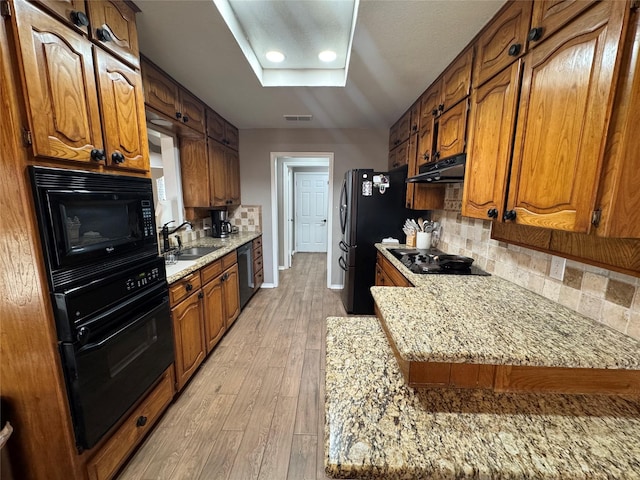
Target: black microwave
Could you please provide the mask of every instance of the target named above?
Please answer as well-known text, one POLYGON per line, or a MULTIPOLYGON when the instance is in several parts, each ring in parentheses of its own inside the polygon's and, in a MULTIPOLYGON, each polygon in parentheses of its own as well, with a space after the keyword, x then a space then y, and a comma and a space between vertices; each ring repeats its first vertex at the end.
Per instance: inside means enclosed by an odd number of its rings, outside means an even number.
POLYGON ((158 242, 153 204, 153 193, 151 179, 145 178, 42 167, 29 166, 29 170, 34 194, 36 213, 51 285, 53 292, 94 277, 97 272, 106 273, 126 267, 131 263, 158 256, 158 242))

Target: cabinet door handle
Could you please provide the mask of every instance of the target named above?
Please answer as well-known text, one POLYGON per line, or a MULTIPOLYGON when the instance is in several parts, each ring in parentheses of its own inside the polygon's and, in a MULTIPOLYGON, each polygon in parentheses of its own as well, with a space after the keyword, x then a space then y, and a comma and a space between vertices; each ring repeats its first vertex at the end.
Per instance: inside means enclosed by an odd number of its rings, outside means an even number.
POLYGON ((187 123, 189 121, 189 117, 185 115, 184 115, 182 119, 184 123, 187 123))
POLYGON ((498 217, 498 211, 496 208, 492 208, 488 210, 487 213, 488 218, 492 218, 494 219, 498 217))
POLYGON ((175 117, 176 115, 176 119, 181 119, 182 115, 182 113, 180 112, 176 112, 175 117))
POLYGON ((84 27, 89 25, 89 21, 88 18, 84 12, 78 11, 72 11, 70 14, 70 18, 74 25, 75 25, 79 27, 84 27))
POLYGON ((509 49, 508 51, 508 55, 516 57, 515 56, 519 55, 519 54, 521 50, 521 44, 512 44, 509 49))
POLYGON ((542 37, 543 33, 543 28, 541 27, 533 27, 529 32, 527 37, 529 41, 537 41, 542 37))
POLYGON ((124 163, 125 159, 124 155, 120 152, 117 151, 113 152, 111 156, 113 163, 117 164, 121 164, 124 163))
POLYGON ((443 104, 439 104, 438 109, 441 112, 443 112, 445 107, 445 105, 443 104))
POLYGON ((112 37, 111 35, 106 29, 102 28, 97 28, 96 31, 97 37, 100 41, 105 42, 110 42, 112 41, 112 37))
POLYGON ((187 286, 185 287, 187 292, 189 292, 193 290, 193 285, 189 283, 185 285, 187 286))
POLYGON ((432 114, 434 117, 438 115, 438 110, 439 109, 435 108, 432 110, 432 114))
POLYGON ((204 298, 204 294, 203 292, 199 292, 198 297, 200 299, 204 298))
POLYGON ((105 151, 102 149, 92 149, 90 153, 90 156, 91 160, 96 161, 102 161, 106 160, 105 151))
POLYGON ((136 421, 136 425, 137 427, 141 427, 145 426, 148 420, 149 419, 145 416, 140 416, 136 421))
POLYGON ((516 216, 516 211, 514 210, 509 210, 504 213, 503 219, 506 221, 508 221, 515 220, 516 216))

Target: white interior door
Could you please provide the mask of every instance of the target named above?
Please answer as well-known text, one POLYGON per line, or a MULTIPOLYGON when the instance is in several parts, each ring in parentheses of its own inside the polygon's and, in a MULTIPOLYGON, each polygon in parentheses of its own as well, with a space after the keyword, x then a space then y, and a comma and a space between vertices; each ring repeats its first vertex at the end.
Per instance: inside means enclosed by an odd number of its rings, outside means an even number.
POLYGON ((312 172, 295 172, 295 228, 296 236, 295 243, 297 252, 327 252, 327 235, 328 174, 312 172))

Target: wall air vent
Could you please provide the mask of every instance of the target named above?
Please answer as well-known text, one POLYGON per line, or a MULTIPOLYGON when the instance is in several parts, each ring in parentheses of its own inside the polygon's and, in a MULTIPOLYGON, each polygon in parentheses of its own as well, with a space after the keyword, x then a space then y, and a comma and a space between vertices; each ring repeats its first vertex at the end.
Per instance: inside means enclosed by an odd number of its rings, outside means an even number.
POLYGON ((312 119, 312 115, 283 115, 285 120, 290 122, 307 121, 311 121, 312 119))

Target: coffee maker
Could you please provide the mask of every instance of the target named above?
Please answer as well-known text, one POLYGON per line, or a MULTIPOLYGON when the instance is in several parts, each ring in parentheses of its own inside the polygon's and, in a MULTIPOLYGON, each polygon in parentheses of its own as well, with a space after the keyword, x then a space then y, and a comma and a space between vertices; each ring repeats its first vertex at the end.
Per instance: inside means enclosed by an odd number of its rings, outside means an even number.
POLYGON ((228 212, 225 210, 211 210, 211 222, 212 236, 216 238, 226 238, 230 235, 231 231, 231 224, 227 220, 228 216, 228 212))

